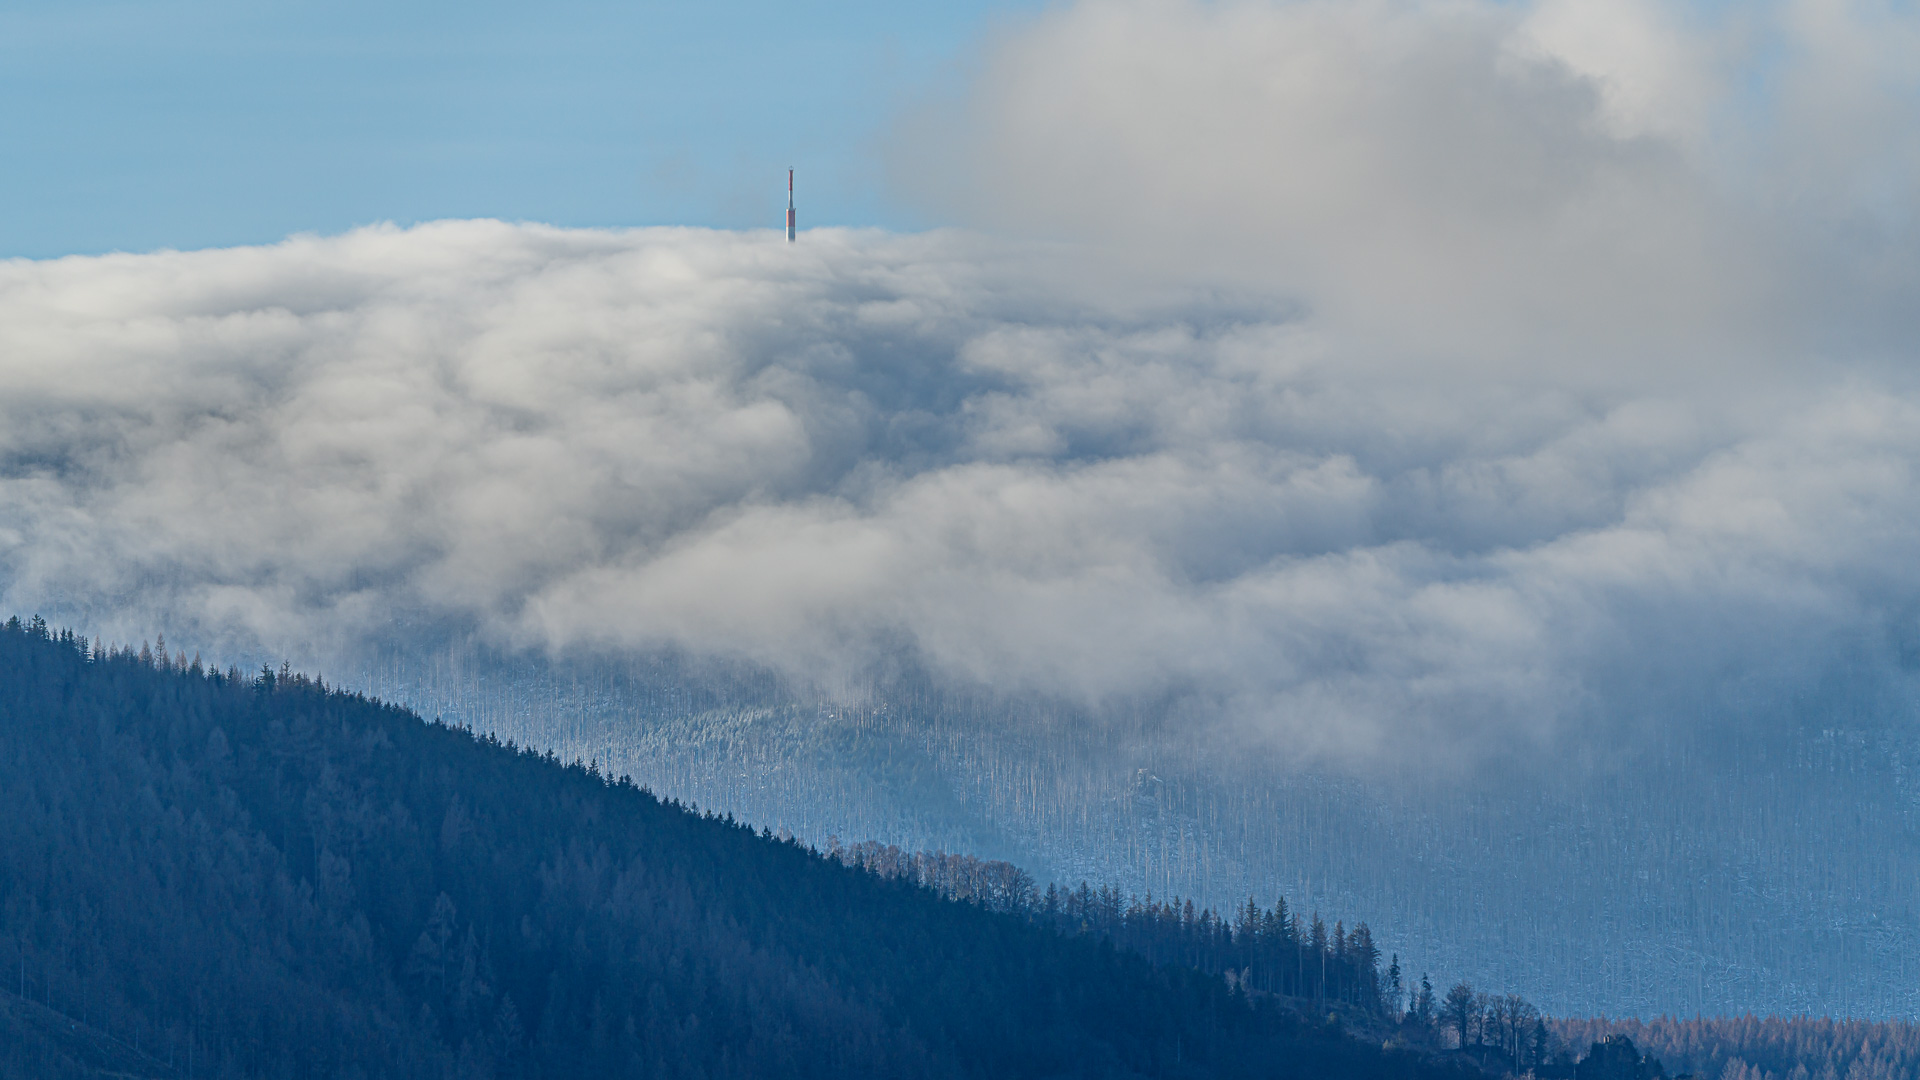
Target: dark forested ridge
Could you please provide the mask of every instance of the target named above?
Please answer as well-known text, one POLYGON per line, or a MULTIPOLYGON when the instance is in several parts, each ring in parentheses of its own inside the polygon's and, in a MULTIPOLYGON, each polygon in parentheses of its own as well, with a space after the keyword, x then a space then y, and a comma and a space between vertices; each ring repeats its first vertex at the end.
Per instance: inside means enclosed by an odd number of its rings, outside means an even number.
MULTIPOLYGON (((1471 1074, 1466 1063, 1362 1041, 1250 984, 1282 973, 1224 978, 1181 963, 1229 969, 1242 958, 1216 920, 1172 907, 1100 930, 1098 919, 1119 916, 1118 897, 1031 894, 1024 907, 952 900, 847 850, 826 855, 653 797, 629 783, 437 724, 287 672, 215 673, 159 653, 91 650, 83 639, 14 621, 0 631, 0 830, 0 1076, 294 1077, 1321 1076, 1416 1078, 1471 1074)), ((1289 946, 1297 977, 1323 997, 1360 1002, 1359 976, 1304 972, 1307 945, 1339 958, 1360 938, 1319 930, 1327 939, 1289 946)), ((1270 919, 1272 956, 1300 927, 1270 919)))
POLYGON ((905 879, 948 898, 1021 917, 1024 921, 1063 933, 1109 941, 1158 963, 1190 967, 1221 976, 1238 989, 1295 998, 1315 1013, 1358 1017, 1387 1024, 1409 1039, 1422 1035, 1420 1017, 1403 1017, 1400 1005, 1407 997, 1396 957, 1384 976, 1380 969, 1382 957, 1365 922, 1349 930, 1338 920, 1330 929, 1316 912, 1309 921, 1290 910, 1284 898, 1265 910, 1251 899, 1231 919, 1189 901, 1125 895, 1109 885, 1096 890, 1084 882, 1068 891, 1051 884, 1042 893, 1026 873, 1008 863, 940 852, 907 853, 896 847, 870 842, 844 847, 831 837, 827 857, 889 879, 905 879))

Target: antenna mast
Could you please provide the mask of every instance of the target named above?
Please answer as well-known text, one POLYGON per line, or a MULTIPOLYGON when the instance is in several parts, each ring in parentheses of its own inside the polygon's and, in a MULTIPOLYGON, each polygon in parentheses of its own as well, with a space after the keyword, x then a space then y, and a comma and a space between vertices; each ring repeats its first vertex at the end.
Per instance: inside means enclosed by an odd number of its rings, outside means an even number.
POLYGON ((788 242, 794 242, 796 238, 796 217, 793 192, 793 169, 789 168, 789 204, 786 214, 786 237, 788 242))

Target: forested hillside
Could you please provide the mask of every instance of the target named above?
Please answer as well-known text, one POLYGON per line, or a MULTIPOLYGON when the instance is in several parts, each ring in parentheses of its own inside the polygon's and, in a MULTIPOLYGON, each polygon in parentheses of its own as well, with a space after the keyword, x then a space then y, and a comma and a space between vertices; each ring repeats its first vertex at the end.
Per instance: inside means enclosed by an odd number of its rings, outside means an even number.
MULTIPOLYGON (((95 650, 83 639, 14 620, 0 637, 0 963, 7 974, 0 1070, 5 1076, 306 1077, 1264 1076, 1435 1077, 1467 1074, 1465 1064, 1361 1042, 1238 981, 1144 958, 1067 917, 1098 917, 1084 895, 1045 918, 1004 905, 943 898, 922 884, 657 799, 629 782, 437 724, 288 672, 211 672, 165 651, 95 650)), ((1302 984, 1355 999, 1360 991, 1336 971, 1302 984)), ((1331 959, 1335 942, 1306 941, 1331 959)))
POLYGON ((352 679, 423 713, 616 766, 657 791, 788 829, 819 846, 832 834, 1009 859, 1046 881, 1105 883, 1236 911, 1248 895, 1369 922, 1413 970, 1521 992, 1553 1015, 1738 1015, 1747 1011, 1920 1017, 1920 923, 1900 913, 1920 911, 1920 726, 1905 720, 1907 706, 1849 678, 1833 684, 1853 697, 1809 709, 1783 698, 1742 699, 1738 719, 1645 733, 1584 764, 1542 762, 1477 783, 1319 774, 1256 755, 1238 740, 1191 739, 1198 716, 1175 721, 1062 713, 1042 705, 945 692, 917 678, 878 688, 861 706, 781 697, 769 681, 741 668, 690 670, 665 657, 548 659, 393 639, 352 679))

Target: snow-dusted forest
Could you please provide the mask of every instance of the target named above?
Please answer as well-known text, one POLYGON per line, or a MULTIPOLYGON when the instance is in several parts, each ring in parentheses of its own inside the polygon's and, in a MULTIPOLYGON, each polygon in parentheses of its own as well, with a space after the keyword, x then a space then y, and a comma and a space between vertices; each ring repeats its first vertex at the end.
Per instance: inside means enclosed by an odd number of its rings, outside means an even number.
POLYGON ((860 704, 791 700, 768 677, 689 671, 684 664, 550 663, 444 651, 429 660, 371 666, 360 676, 371 689, 424 712, 630 774, 655 788, 816 842, 870 840, 1012 860, 1042 881, 1113 883, 1135 892, 1188 896, 1227 911, 1250 897, 1365 919, 1410 972, 1521 991, 1554 1015, 1801 1013, 1904 1017, 1920 1006, 1919 847, 1915 840, 1920 744, 1900 727, 1827 704, 1822 720, 1676 733, 1594 760, 1516 759, 1467 778, 1298 771, 1279 758, 1217 752, 1139 716, 1124 725, 931 692, 878 691, 860 704))

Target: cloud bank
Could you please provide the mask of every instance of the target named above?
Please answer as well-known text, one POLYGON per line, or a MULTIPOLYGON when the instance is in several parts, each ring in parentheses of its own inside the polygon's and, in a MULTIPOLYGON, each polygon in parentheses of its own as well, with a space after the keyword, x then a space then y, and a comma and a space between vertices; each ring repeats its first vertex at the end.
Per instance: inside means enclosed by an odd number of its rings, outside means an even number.
MULTIPOLYGON (((674 650, 759 664, 832 689, 905 659, 941 681, 1090 708, 1166 701, 1310 759, 1460 758, 1822 694, 1836 676, 1901 698, 1919 658, 1919 394, 1909 377, 1917 150, 1914 18, 1888 9, 1810 0, 1710 18, 1646 3, 1434 3, 1081 3, 1024 25, 987 49, 975 82, 936 116, 961 158, 958 188, 921 187, 985 225, 1053 241, 815 230, 791 248, 770 232, 576 231, 478 221, 298 238, 270 247, 0 264, 0 579, 9 608, 68 611, 95 630, 327 659, 404 624, 530 650, 674 650)), ((953 161, 907 139, 903 176, 953 161)))
POLYGON ((1731 6, 1638 0, 1282 0, 1088 0, 1062 7, 991 42, 963 84, 904 124, 894 166, 932 204, 982 224, 1098 242, 1116 257, 1185 274, 1263 281, 1303 297, 1353 343, 1414 350, 1505 372, 1579 362, 1642 376, 1675 363, 1747 368, 1773 353, 1911 340, 1916 272, 1915 196, 1920 184, 1920 20, 1904 7, 1865 0, 1780 0, 1731 6))
POLYGON ((325 658, 403 615, 520 648, 672 649, 749 661, 835 687, 904 650, 939 679, 1090 706, 1175 695, 1298 752, 1344 757, 1553 741, 1572 726, 1739 680, 1791 694, 1867 642, 1895 666, 1920 586, 1913 560, 1920 397, 1861 376, 1692 396, 1464 381, 1411 364, 1390 382, 1344 367, 1339 344, 1281 312, 1098 274, 1072 252, 965 236, 816 232, 790 248, 774 234, 661 230, 609 233, 459 221, 232 250, 9 263, 0 268, 0 561, 12 609, 61 606, 105 633, 169 635, 325 658))

